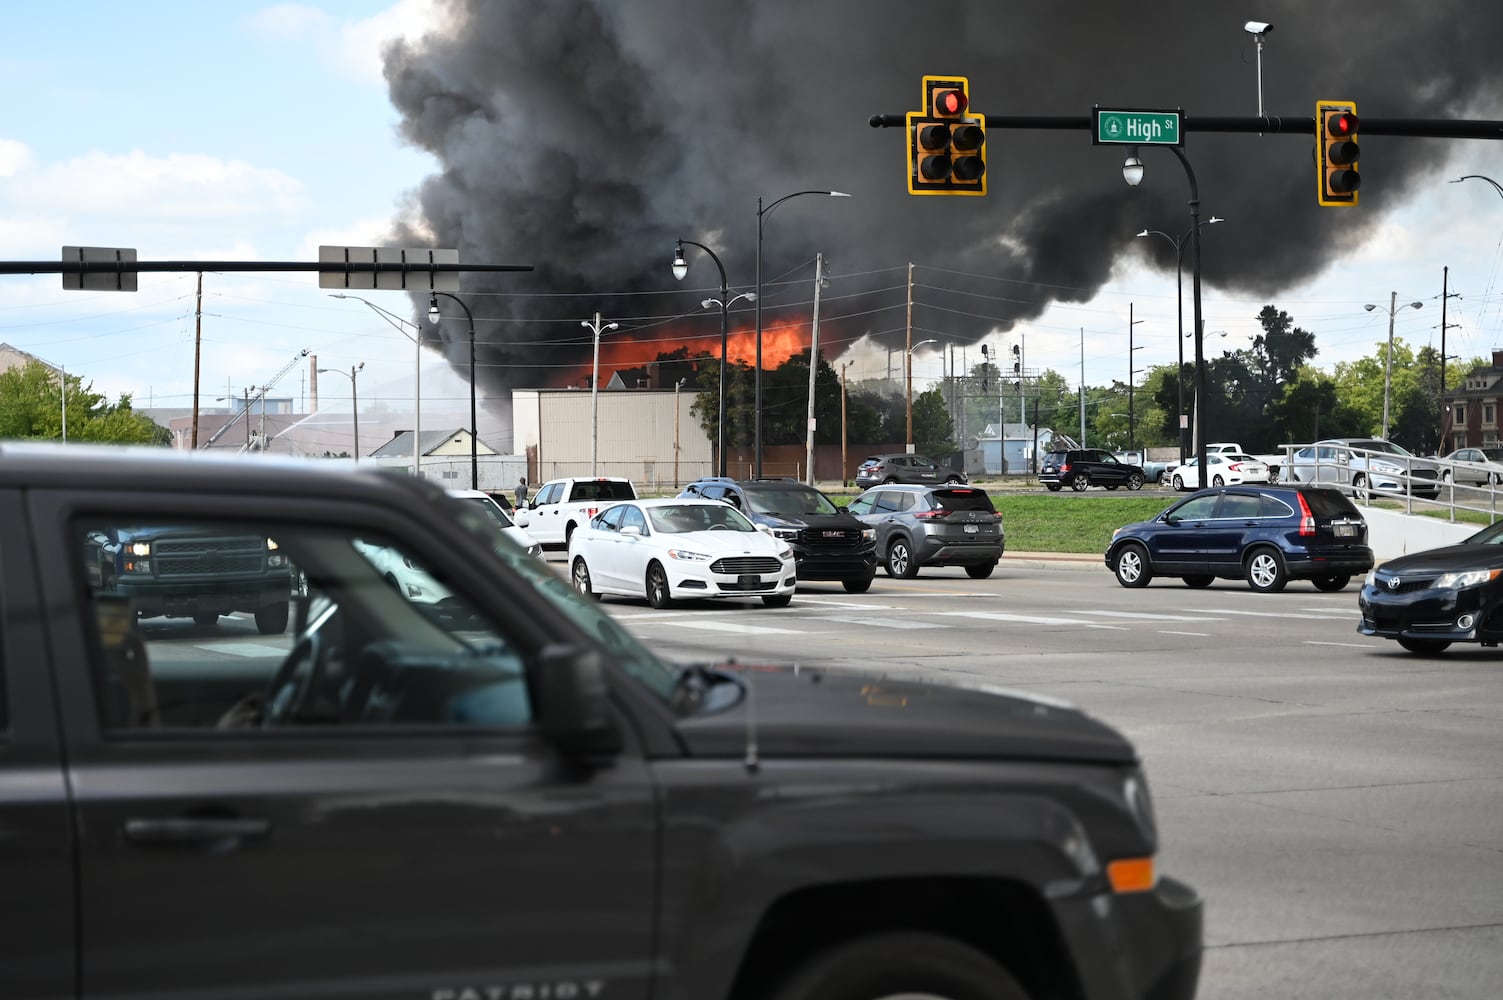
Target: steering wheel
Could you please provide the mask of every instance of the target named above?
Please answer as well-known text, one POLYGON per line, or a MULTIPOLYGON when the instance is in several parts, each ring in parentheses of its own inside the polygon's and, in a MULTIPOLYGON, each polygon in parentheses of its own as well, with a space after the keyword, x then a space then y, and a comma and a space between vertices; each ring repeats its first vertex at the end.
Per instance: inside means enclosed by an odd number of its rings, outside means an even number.
POLYGON ((708 530, 731 530, 728 526, 722 523, 711 524, 708 530))
POLYGON ((264 728, 289 724, 295 721, 310 693, 319 687, 325 667, 325 660, 322 639, 316 632, 308 632, 298 639, 268 686, 261 723, 264 728), (298 669, 306 660, 311 667, 299 677, 298 669))

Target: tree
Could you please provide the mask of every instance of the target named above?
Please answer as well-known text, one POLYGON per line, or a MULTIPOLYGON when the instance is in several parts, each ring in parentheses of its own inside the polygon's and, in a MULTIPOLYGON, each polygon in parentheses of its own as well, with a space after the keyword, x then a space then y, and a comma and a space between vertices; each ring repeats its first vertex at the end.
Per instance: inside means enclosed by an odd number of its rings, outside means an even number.
POLYGON ((67 390, 65 400, 53 370, 40 362, 33 361, 0 373, 0 439, 62 439, 65 408, 68 440, 106 443, 168 445, 171 440, 171 432, 133 410, 130 394, 122 394, 116 404, 109 404, 104 396, 93 391, 92 385, 84 386, 79 376, 64 376, 67 390))
POLYGON ((932 457, 951 455, 956 449, 953 433, 953 424, 941 392, 937 387, 920 394, 913 402, 913 434, 915 450, 932 457))

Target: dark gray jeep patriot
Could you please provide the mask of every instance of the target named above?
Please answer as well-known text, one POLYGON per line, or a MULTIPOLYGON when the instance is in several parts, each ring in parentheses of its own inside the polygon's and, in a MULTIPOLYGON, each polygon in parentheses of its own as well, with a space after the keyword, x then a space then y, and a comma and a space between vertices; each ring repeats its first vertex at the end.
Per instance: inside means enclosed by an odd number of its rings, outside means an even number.
POLYGON ((0 922, 0 995, 10 1000, 131 997, 422 1000, 870 1000, 908 995, 965 1000, 1185 1000, 1196 993, 1202 938, 1200 897, 1154 867, 1159 834, 1139 757, 1119 733, 1074 709, 1028 697, 800 669, 671 664, 657 657, 547 565, 498 535, 486 517, 422 480, 301 460, 8 443, 0 444, 0 844, 6 903, 0 922), (295 570, 288 632, 266 635, 244 611, 207 626, 188 617, 143 617, 132 594, 102 585, 91 539, 138 524, 269 539, 295 570))

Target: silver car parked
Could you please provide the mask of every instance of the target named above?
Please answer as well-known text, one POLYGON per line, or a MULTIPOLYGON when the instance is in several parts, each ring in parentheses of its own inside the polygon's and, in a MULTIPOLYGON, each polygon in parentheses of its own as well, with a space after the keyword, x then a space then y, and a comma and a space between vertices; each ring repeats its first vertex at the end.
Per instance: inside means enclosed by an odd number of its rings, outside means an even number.
POLYGON ((985 490, 967 486, 929 486, 890 484, 870 488, 850 504, 846 511, 876 531, 876 551, 889 577, 912 578, 925 566, 963 566, 971 579, 989 578, 1006 547, 1002 521, 985 490))

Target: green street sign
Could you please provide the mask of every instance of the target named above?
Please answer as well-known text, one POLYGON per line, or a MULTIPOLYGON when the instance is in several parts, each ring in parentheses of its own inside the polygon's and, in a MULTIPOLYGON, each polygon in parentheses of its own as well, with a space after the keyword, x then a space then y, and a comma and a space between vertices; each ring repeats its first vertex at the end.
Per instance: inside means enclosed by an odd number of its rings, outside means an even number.
POLYGON ((1176 111, 1144 110, 1109 110, 1097 108, 1093 110, 1093 144, 1182 145, 1181 114, 1176 111))

